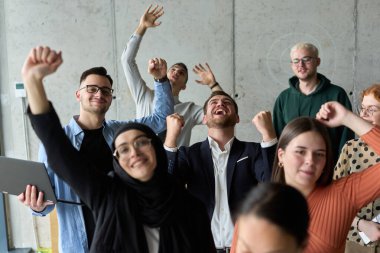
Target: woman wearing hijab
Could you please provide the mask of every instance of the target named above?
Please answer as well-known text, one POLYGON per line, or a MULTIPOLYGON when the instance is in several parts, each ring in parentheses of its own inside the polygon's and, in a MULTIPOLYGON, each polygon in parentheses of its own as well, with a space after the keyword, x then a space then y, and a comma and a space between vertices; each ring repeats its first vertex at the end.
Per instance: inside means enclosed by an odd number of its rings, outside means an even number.
POLYGON ((64 132, 54 109, 47 99, 43 86, 42 79, 56 70, 62 62, 61 54, 46 47, 40 47, 30 52, 23 68, 23 76, 28 94, 29 104, 29 115, 33 128, 45 147, 49 163, 56 173, 74 189, 81 199, 92 211, 96 223, 94 236, 90 252, 125 252, 140 253, 215 252, 208 217, 204 206, 185 191, 167 172, 167 159, 161 142, 151 129, 144 125, 136 123, 128 123, 115 133, 113 145, 114 151, 114 173, 112 177, 98 174, 92 170, 90 162, 82 158, 80 154, 70 143, 64 132))

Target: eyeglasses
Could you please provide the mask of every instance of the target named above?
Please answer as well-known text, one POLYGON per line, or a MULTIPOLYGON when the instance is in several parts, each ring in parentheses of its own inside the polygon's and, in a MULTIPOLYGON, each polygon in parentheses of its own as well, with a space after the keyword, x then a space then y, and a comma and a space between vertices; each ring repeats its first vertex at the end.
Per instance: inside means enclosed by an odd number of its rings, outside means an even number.
MULTIPOLYGON (((131 144, 123 144, 118 147, 115 150, 113 154, 117 159, 130 157, 129 156, 131 152, 131 144)), ((132 144, 135 149, 141 151, 145 151, 147 148, 151 146, 151 141, 153 140, 145 137, 141 137, 134 141, 132 144)))
POLYGON ((86 85, 86 86, 79 89, 79 90, 86 89, 87 92, 95 94, 100 90, 102 94, 106 96, 110 96, 112 95, 114 90, 110 88, 106 87, 100 87, 96 85, 86 85))
POLYGON ((292 65, 293 64, 297 64, 301 62, 305 64, 310 62, 316 57, 306 56, 300 59, 296 58, 295 58, 291 60, 292 65))
POLYGON ((358 108, 358 110, 361 114, 365 114, 369 116, 371 116, 375 113, 379 111, 380 111, 380 108, 378 106, 374 105, 370 105, 366 107, 362 105, 358 108))

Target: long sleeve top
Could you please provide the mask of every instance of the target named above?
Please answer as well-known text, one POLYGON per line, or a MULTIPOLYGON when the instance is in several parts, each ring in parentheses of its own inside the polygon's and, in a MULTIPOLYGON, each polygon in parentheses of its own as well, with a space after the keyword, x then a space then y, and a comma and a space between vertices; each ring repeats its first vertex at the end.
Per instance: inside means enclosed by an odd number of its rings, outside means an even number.
MULTIPOLYGON (((87 233, 84 220, 82 205, 57 203, 57 215, 59 227, 59 250, 64 253, 69 252, 86 253, 89 251, 88 246, 87 233)), ((169 82, 161 83, 155 82, 156 96, 154 102, 154 109, 151 114, 141 118, 127 121, 105 120, 103 123, 103 136, 111 150, 114 134, 120 126, 128 122, 134 122, 143 123, 149 126, 157 133, 166 129, 166 116, 173 113, 173 101, 169 82)), ((74 191, 65 181, 54 172, 54 168, 48 163, 45 149, 43 145, 40 145, 38 156, 39 161, 44 162, 57 197, 56 198, 76 203, 82 203, 79 197, 74 191)), ((70 121, 68 125, 64 126, 64 130, 72 145, 76 150, 80 150, 84 137, 84 131, 79 125, 76 120, 78 116, 74 116, 70 121)), ((55 208, 55 204, 47 207, 43 212, 32 212, 36 216, 46 216, 55 208)), ((90 159, 96 163, 95 158, 90 159)), ((112 163, 108 165, 112 169, 112 163)))
MULTIPOLYGON (((344 89, 336 85, 332 84, 330 80, 318 72, 317 77, 320 82, 315 91, 307 95, 303 94, 299 89, 299 79, 295 76, 289 79, 289 88, 285 89, 276 99, 273 111, 273 121, 277 136, 280 136, 283 129, 287 123, 296 118, 302 116, 306 116, 315 117, 322 104, 329 101, 336 101, 340 103, 350 110, 352 109, 350 101, 344 89)), ((353 132, 345 126, 339 126, 341 127, 331 128, 328 129, 332 146, 334 153, 334 162, 338 159, 339 154, 346 141, 353 139, 355 137, 353 132)))
MULTIPOLYGON (((150 89, 140 74, 136 61, 136 57, 142 38, 140 35, 133 34, 127 44, 121 56, 121 61, 128 85, 132 96, 136 104, 136 117, 142 117, 151 114, 152 110, 152 104, 155 94, 154 90, 150 89)), ((179 146, 189 146, 191 137, 191 132, 193 127, 202 124, 203 114, 203 107, 195 104, 192 102, 180 102, 178 96, 174 96, 174 111, 184 117, 185 122, 180 135, 177 141, 179 146)))
MULTIPOLYGON (((167 166, 166 157, 157 157, 158 162, 152 178, 146 182, 141 182, 130 177, 114 158, 113 163, 115 173, 113 177, 94 172, 90 158, 84 158, 71 144, 61 126, 57 115, 52 106, 49 112, 42 114, 35 115, 28 113, 34 130, 46 149, 48 160, 57 175, 64 180, 77 193, 80 198, 92 211, 96 225, 94 239, 90 249, 91 253, 111 252, 152 253, 148 247, 146 232, 143 226, 159 230, 159 248, 158 253, 195 252, 215 252, 209 223, 205 208, 200 202, 193 197, 167 173, 167 166)), ((155 154, 164 154, 163 147, 159 146, 163 150, 155 154)), ((75 250, 67 252, 79 252, 75 250)))
MULTIPOLYGON (((345 240, 353 219, 360 208, 364 206, 375 199, 380 196, 380 162, 365 170, 348 176, 332 182, 330 185, 323 187, 316 187, 309 195, 307 199, 310 217, 309 236, 304 253, 319 253, 323 252, 334 253, 344 253, 345 240)), ((380 154, 380 128, 376 127, 361 137, 364 141, 374 149, 377 154, 380 154)), ((237 229, 238 224, 236 224, 234 237, 232 245, 232 252, 236 252, 236 245, 238 236, 237 229)))
MULTIPOLYGON (((371 146, 367 145, 364 141, 359 138, 348 141, 343 148, 337 163, 334 169, 334 178, 335 180, 348 175, 362 171, 375 164, 380 162, 380 157, 371 146)), ((364 207, 357 213, 357 217, 367 220, 371 220, 375 217, 380 214, 380 198, 379 198, 364 207)), ((359 234, 360 231, 357 228, 357 226, 351 226, 350 230, 346 239, 351 241, 367 247, 378 247, 380 242, 380 241, 373 242, 366 244, 364 242, 359 234)))

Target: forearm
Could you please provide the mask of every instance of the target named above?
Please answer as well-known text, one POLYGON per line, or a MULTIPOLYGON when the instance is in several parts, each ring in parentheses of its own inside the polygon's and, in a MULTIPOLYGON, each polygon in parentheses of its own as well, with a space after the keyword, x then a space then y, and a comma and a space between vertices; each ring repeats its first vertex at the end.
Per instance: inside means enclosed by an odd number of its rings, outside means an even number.
POLYGON ((169 81, 166 81, 162 83, 155 82, 155 91, 153 115, 151 115, 159 118, 161 123, 163 123, 163 126, 160 132, 166 129, 166 117, 174 113, 174 102, 169 81))
POLYGON ((209 85, 209 87, 211 91, 211 92, 222 91, 223 91, 223 90, 219 83, 217 82, 212 83, 214 84, 209 85))
POLYGON ((135 34, 137 34, 141 36, 143 36, 145 33, 147 29, 147 27, 141 24, 139 24, 135 31, 135 34))
POLYGON ((150 103, 154 100, 149 98, 153 96, 153 92, 146 84, 141 75, 138 67, 136 61, 136 56, 142 39, 140 35, 133 34, 130 38, 126 46, 125 47, 121 57, 121 61, 123 69, 127 82, 130 92, 137 106, 145 106, 145 103, 150 103))
POLYGON ((349 111, 345 116, 342 123, 343 123, 344 126, 348 127, 358 135, 361 136, 367 133, 374 127, 373 124, 370 123, 361 118, 353 113, 354 112, 349 111))
POLYGON ((31 113, 34 114, 42 114, 48 112, 50 107, 43 84, 41 79, 34 77, 30 76, 24 78, 24 82, 26 86, 27 95, 31 113))

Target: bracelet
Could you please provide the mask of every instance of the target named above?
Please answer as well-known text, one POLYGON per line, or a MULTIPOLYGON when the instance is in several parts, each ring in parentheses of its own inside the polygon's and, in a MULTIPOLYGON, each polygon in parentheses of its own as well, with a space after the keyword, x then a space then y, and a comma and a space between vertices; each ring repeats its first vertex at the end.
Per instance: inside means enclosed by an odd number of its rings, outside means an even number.
POLYGON ((358 219, 356 225, 357 230, 360 232, 362 232, 359 228, 359 222, 363 219, 358 217, 357 216, 358 219))
POLYGON ((168 81, 168 80, 167 76, 165 76, 159 79, 154 78, 154 81, 161 83, 168 81))
POLYGON ((217 81, 215 84, 210 87, 211 90, 215 87, 219 85, 219 83, 217 81))

